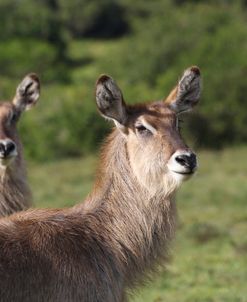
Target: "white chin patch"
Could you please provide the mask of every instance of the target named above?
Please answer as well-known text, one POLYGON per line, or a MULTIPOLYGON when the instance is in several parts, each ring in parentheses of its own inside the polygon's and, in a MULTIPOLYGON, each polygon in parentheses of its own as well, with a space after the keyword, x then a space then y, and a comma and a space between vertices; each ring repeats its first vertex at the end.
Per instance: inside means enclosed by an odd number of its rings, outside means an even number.
POLYGON ((168 162, 167 166, 171 176, 172 176, 173 179, 179 183, 180 183, 189 179, 193 176, 194 172, 196 169, 196 167, 192 170, 179 162, 177 159, 177 157, 181 155, 185 155, 190 156, 191 154, 191 152, 180 150, 179 150, 173 154, 168 162))
POLYGON ((0 158, 0 168, 5 169, 12 163, 15 157, 13 156, 14 157, 4 158, 0 158))
POLYGON ((189 179, 193 176, 194 173, 186 174, 184 174, 173 171, 170 170, 170 173, 171 175, 175 180, 176 181, 180 183, 189 179))

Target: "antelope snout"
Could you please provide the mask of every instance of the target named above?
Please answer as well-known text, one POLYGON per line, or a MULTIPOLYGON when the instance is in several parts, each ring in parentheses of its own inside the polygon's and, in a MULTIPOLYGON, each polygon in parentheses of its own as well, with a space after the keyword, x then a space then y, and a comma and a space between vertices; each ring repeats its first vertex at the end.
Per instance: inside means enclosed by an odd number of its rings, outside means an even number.
POLYGON ((197 160, 196 156, 193 152, 189 151, 185 151, 179 150, 180 151, 176 151, 171 157, 168 163, 168 166, 169 170, 175 173, 185 175, 190 175, 194 173, 197 167, 197 160))
POLYGON ((196 157, 197 156, 193 153, 189 154, 182 154, 178 155, 175 157, 175 161, 182 166, 187 168, 193 172, 197 165, 196 157))
POLYGON ((16 145, 12 140, 8 139, 3 139, 5 140, 0 140, 0 159, 4 159, 11 158, 17 155, 17 150, 16 145))

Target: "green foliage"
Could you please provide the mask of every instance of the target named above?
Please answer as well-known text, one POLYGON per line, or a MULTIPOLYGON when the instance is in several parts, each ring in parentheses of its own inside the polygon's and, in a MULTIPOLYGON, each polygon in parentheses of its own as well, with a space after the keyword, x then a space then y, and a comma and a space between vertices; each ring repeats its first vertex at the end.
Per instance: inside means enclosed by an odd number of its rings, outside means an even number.
POLYGON ((17 82, 27 72, 34 71, 40 75, 42 83, 41 104, 21 121, 21 134, 25 143, 25 148, 28 156, 41 160, 67 156, 75 156, 93 151, 109 129, 109 125, 97 114, 93 95, 95 79, 102 73, 108 73, 117 80, 124 93, 126 100, 131 103, 164 98, 174 86, 182 70, 192 65, 197 65, 201 68, 203 77, 203 91, 200 105, 195 114, 185 117, 184 133, 189 141, 194 140, 196 146, 220 148, 229 144, 246 142, 247 105, 245 98, 247 91, 246 79, 247 73, 247 37, 246 1, 240 0, 234 2, 229 0, 205 1, 159 0, 152 1, 108 0, 104 1, 94 0, 36 0, 0 0, 1 28, 0 62, 1 66, 0 85, 0 98, 5 99, 12 95, 14 90, 13 82, 17 82))
POLYGON ((49 68, 54 62, 56 56, 56 52, 55 48, 51 45, 45 42, 40 41, 36 41, 32 39, 13 39, 9 41, 5 41, 5 43, 0 45, 0 57, 1 73, 10 78, 20 77, 24 74, 33 70, 38 70, 40 74, 42 74, 46 81, 53 79, 58 75, 58 71, 55 69, 49 68))
POLYGON ((117 37, 125 33, 128 29, 128 25, 125 19, 124 10, 118 1, 112 0, 99 1, 97 0, 58 0, 63 20, 68 29, 73 37, 79 37, 83 36, 94 37, 108 38, 117 37))
POLYGON ((70 157, 84 155, 94 151, 96 146, 106 134, 108 130, 108 124, 100 118, 94 106, 94 103, 83 102, 84 96, 81 92, 81 87, 77 87, 54 85, 43 93, 42 99, 33 112, 27 112, 20 123, 20 130, 23 144, 29 147, 25 148, 27 157, 45 161, 53 158, 70 157))
POLYGON ((168 1, 158 1, 146 6, 147 12, 142 5, 138 13, 134 14, 133 20, 134 34, 126 41, 118 60, 111 65, 117 68, 122 68, 122 75, 125 71, 125 66, 128 66, 127 78, 130 85, 144 83, 155 90, 153 94, 162 97, 174 86, 175 82, 182 70, 191 65, 197 65, 201 68, 204 81, 204 86, 199 115, 193 116, 188 120, 191 137, 196 137, 196 141, 199 146, 214 147, 220 147, 228 143, 246 141, 247 133, 244 128, 247 121, 246 107, 244 100, 246 89, 247 61, 246 57, 247 45, 247 30, 245 13, 241 11, 238 5, 223 4, 214 4, 200 3, 196 5, 187 4, 175 9, 174 5, 168 1), (132 47, 133 51, 128 51, 132 47))
POLYGON ((0 34, 2 38, 8 39, 17 36, 28 37, 38 37, 47 38, 51 30, 50 21, 52 18, 52 12, 46 4, 45 6, 45 1, 37 0, 39 1, 25 0, 16 1, 14 0, 0 0, 0 8, 2 17, 1 20, 1 24, 3 29, 0 34))
POLYGON ((26 70, 34 70, 42 76, 45 81, 69 81, 69 75, 67 65, 67 48, 66 33, 63 29, 61 19, 56 0, 43 1, 23 0, 18 1, 14 0, 0 0, 0 12, 2 17, 0 21, 1 28, 0 37, 2 42, 0 48, 0 64, 5 67, 1 72, 1 76, 16 77, 26 72, 26 70))

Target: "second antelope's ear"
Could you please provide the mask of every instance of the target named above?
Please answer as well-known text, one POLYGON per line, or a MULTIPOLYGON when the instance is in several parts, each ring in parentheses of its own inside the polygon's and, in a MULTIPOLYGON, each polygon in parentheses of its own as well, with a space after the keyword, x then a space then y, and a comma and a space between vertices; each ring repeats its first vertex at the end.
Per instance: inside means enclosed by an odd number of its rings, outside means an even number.
POLYGON ((40 83, 39 79, 37 75, 33 73, 26 75, 19 85, 18 85, 16 90, 16 94, 13 100, 13 103, 17 109, 21 112, 27 110, 28 110, 36 104, 40 95, 40 83))
POLYGON ((114 80, 110 77, 106 75, 101 75, 96 83, 96 102, 98 109, 103 116, 110 119, 114 120, 116 126, 125 127, 127 119, 127 114, 126 105, 123 99, 122 93, 114 80))
POLYGON ((201 90, 201 79, 199 67, 193 66, 187 69, 186 69, 178 83, 178 85, 173 89, 169 95, 165 100, 165 103, 169 105, 171 109, 175 111, 176 113, 180 113, 186 111, 191 110, 199 101, 201 90))

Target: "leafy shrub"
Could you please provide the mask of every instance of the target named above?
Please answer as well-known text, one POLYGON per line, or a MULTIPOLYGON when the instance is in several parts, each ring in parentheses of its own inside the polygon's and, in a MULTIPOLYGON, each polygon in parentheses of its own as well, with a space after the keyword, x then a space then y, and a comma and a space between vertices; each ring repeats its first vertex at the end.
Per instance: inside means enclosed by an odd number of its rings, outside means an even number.
POLYGON ((20 1, 10 0, 0 0, 1 28, 0 62, 1 66, 0 85, 0 98, 7 98, 14 93, 13 82, 17 83, 24 74, 31 71, 37 72, 41 76, 42 86, 41 105, 21 121, 20 127, 28 156, 41 160, 66 156, 76 156, 96 150, 98 143, 109 129, 109 125, 97 115, 93 94, 94 81, 100 73, 108 73, 117 80, 128 102, 134 102, 159 99, 164 98, 173 87, 183 69, 192 65, 197 65, 201 68, 203 77, 203 91, 200 106, 196 112, 184 118, 185 122, 184 131, 189 140, 195 139, 196 146, 219 148, 232 143, 239 144, 247 141, 247 134, 245 127, 247 120, 246 84, 247 68, 246 54, 247 50, 246 1, 241 0, 233 2, 227 0, 207 1, 157 0, 153 1, 109 0, 105 1, 73 0, 24 0, 20 1), (76 43, 72 37, 80 38, 76 43))
POLYGON ((62 18, 65 24, 69 30, 71 35, 75 37, 82 37, 82 36, 102 38, 109 38, 118 37, 124 34, 128 31, 128 24, 125 18, 125 13, 123 8, 118 1, 110 0, 101 1, 95 0, 69 0, 71 1, 63 0, 59 1, 62 18))
POLYGON ((33 109, 31 113, 27 113, 20 122, 20 132, 25 148, 26 156, 30 158, 42 161, 64 157, 79 156, 87 154, 95 150, 97 146, 105 135, 109 130, 109 125, 100 117, 96 110, 96 107, 92 99, 92 95, 83 95, 81 86, 70 86, 52 85, 52 87, 47 87, 42 94, 41 102, 33 109))
POLYGON ((0 54, 1 76, 6 76, 10 78, 18 78, 22 77, 26 73, 32 71, 37 72, 42 78, 44 82, 52 81, 65 80, 68 78, 68 71, 66 74, 66 65, 62 62, 57 64, 57 51, 55 47, 49 43, 43 41, 39 41, 35 39, 13 39, 6 41, 0 45, 0 54))
POLYGON ((203 77, 203 90, 200 107, 200 114, 194 115, 187 119, 188 127, 187 136, 196 138, 196 144, 202 147, 222 147, 228 144, 245 142, 247 138, 247 133, 244 126, 247 122, 247 104, 244 100, 246 94, 247 58, 246 60, 247 42, 246 38, 247 32, 245 13, 238 4, 234 5, 223 1, 218 1, 212 4, 206 2, 195 4, 185 4, 177 6, 170 1, 157 1, 151 4, 143 5, 143 1, 137 1, 130 10, 129 18, 134 32, 129 38, 125 40, 122 47, 117 55, 112 54, 105 64, 111 67, 113 73, 126 78, 129 90, 133 92, 136 86, 146 87, 135 98, 144 98, 147 91, 152 92, 152 97, 163 98, 172 88, 182 70, 192 65, 197 65, 201 68, 203 77))

